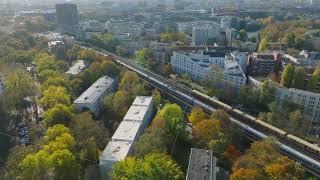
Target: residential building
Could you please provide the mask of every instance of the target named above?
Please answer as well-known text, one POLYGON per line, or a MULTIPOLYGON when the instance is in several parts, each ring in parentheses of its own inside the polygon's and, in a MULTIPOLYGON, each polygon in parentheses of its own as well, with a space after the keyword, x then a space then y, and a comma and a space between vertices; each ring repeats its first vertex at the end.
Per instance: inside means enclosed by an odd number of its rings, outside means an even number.
POLYGON ((149 42, 147 41, 130 41, 126 42, 123 42, 122 45, 126 50, 128 53, 132 55, 133 54, 137 51, 143 49, 143 48, 147 48, 149 46, 149 42))
POLYGON ((155 23, 154 21, 152 28, 155 29, 158 34, 165 32, 169 29, 173 30, 174 32, 177 28, 177 25, 175 21, 156 21, 155 23))
POLYGON ((191 150, 188 167, 187 171, 186 180, 215 180, 217 179, 221 180, 228 179, 228 174, 218 167, 217 166, 217 158, 213 156, 213 152, 210 150, 201 149, 191 148, 191 150))
POLYGON ((234 51, 235 52, 231 52, 230 54, 234 60, 238 63, 242 70, 245 75, 246 71, 246 70, 248 62, 248 54, 244 52, 234 51))
POLYGON ((313 122, 320 123, 320 94, 312 92, 306 91, 290 88, 286 88, 278 85, 277 87, 276 85, 276 100, 280 103, 284 101, 291 101, 300 106, 303 111, 305 117, 306 117, 313 121, 313 122))
POLYGON ((102 179, 107 179, 108 175, 112 170, 112 166, 117 162, 124 159, 131 154, 134 143, 143 132, 144 130, 150 122, 153 115, 153 102, 152 97, 138 96, 134 101, 120 124, 102 154, 99 158, 100 162, 100 170, 102 179))
POLYGON ((227 28, 237 28, 237 21, 236 17, 232 16, 223 16, 221 19, 221 28, 224 32, 227 28))
POLYGON ((218 27, 212 26, 201 26, 197 27, 193 27, 192 32, 192 45, 195 46, 206 45, 207 41, 211 38, 218 38, 220 31, 218 27))
POLYGON ((113 94, 114 93, 115 85, 115 80, 107 76, 102 76, 74 101, 75 106, 81 111, 85 110, 89 110, 91 112, 96 116, 98 116, 103 106, 103 102, 105 97, 113 94))
POLYGON ((173 46, 173 45, 169 43, 165 43, 154 41, 156 42, 150 42, 149 47, 150 45, 150 51, 151 49, 154 58, 158 61, 164 63, 168 62, 170 59, 169 55, 170 51, 170 50, 173 46))
POLYGON ((56 10, 57 22, 61 32, 73 32, 74 28, 75 25, 76 27, 79 23, 79 18, 76 4, 66 3, 62 3, 64 4, 56 4, 56 10))
POLYGON ((279 54, 275 52, 276 53, 253 53, 253 54, 249 56, 248 63, 247 71, 249 75, 254 76, 267 76, 272 72, 274 68, 276 63, 282 64, 281 63, 281 58, 279 54))
POLYGON ((66 53, 66 47, 64 42, 62 41, 49 41, 48 43, 48 47, 49 51, 55 55, 56 57, 61 59, 65 57, 66 53))
POLYGON ((203 80, 211 82, 215 86, 219 88, 230 86, 237 92, 239 91, 240 87, 246 84, 246 77, 237 61, 233 57, 221 52, 203 52, 197 53, 175 52, 174 50, 171 60, 171 65, 174 71, 179 74, 187 74, 194 80, 199 81, 203 81, 203 80))
POLYGON ((67 74, 72 75, 76 75, 81 72, 86 68, 86 63, 85 65, 84 60, 77 60, 73 62, 71 67, 70 67, 66 73, 67 74))
POLYGON ((238 39, 239 38, 239 34, 238 30, 235 30, 237 29, 227 27, 226 30, 226 38, 228 42, 231 42, 238 39))
POLYGON ((208 26, 218 27, 219 26, 216 22, 210 21, 195 21, 191 22, 181 22, 177 23, 177 31, 180 32, 184 32, 186 34, 191 35, 192 33, 192 31, 193 27, 208 26))

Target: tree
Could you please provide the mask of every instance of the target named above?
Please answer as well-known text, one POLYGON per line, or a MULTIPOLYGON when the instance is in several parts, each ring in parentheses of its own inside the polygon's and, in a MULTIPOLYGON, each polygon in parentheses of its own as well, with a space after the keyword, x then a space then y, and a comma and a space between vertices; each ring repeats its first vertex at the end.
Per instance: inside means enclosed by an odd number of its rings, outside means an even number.
POLYGON ((284 70, 281 76, 281 85, 285 86, 285 87, 289 88, 293 87, 293 81, 295 78, 295 67, 290 64, 288 64, 284 69, 284 70))
POLYGON ((275 89, 275 88, 271 86, 273 85, 270 85, 270 83, 268 80, 264 81, 259 89, 259 102, 262 106, 267 107, 267 105, 273 101, 274 101, 275 89))
POLYGON ((67 106, 62 104, 58 104, 53 107, 54 108, 49 109, 45 112, 43 116, 43 120, 45 123, 47 127, 53 126, 53 125, 57 124, 61 124, 68 125, 70 121, 74 114, 73 113, 70 107, 67 106))
POLYGON ((43 92, 43 96, 40 100, 40 104, 42 105, 45 110, 52 108, 58 104, 63 104, 67 106, 70 106, 71 104, 70 100, 70 96, 67 92, 65 88, 61 87, 58 87, 52 86, 43 92))
POLYGON ((58 87, 59 86, 65 88, 66 90, 70 90, 71 88, 70 89, 70 84, 69 80, 65 77, 57 75, 58 76, 52 76, 47 78, 46 81, 44 81, 41 87, 42 92, 43 91, 47 90, 50 86, 54 86, 58 87))
POLYGON ((49 55, 45 53, 40 53, 36 56, 35 60, 36 66, 36 70, 37 74, 38 74, 44 70, 48 70, 50 69, 56 71, 54 70, 58 70, 58 67, 54 58, 54 57, 49 55))
POLYGON ((309 90, 315 90, 319 79, 320 77, 320 65, 317 65, 317 66, 314 71, 311 78, 308 83, 307 88, 309 90))
POLYGON ((285 34, 285 35, 282 41, 283 41, 287 48, 288 47, 294 47, 295 43, 296 34, 295 36, 295 34, 291 32, 292 33, 285 34))
POLYGON ((193 128, 193 138, 194 142, 202 147, 208 147, 208 143, 212 140, 216 140, 220 139, 221 133, 220 134, 221 126, 220 121, 212 119, 207 119, 209 120, 204 120, 196 124, 193 128))
POLYGON ((154 105, 156 108, 160 108, 162 106, 161 102, 162 104, 162 100, 160 92, 156 89, 155 88, 152 92, 152 94, 154 105))
POLYGON ((181 138, 185 138, 186 134, 185 127, 186 126, 184 122, 183 121, 183 112, 180 106, 176 104, 170 104, 168 103, 160 110, 157 116, 163 117, 165 121, 165 126, 170 132, 171 133, 175 135, 176 133, 181 138))
POLYGON ((300 67, 296 69, 295 70, 295 75, 292 83, 294 88, 299 89, 304 89, 305 85, 304 87, 305 76, 306 74, 304 68, 300 67))
POLYGON ((27 110, 30 104, 32 106, 36 105, 35 98, 38 94, 38 90, 36 85, 34 81, 27 72, 21 69, 13 69, 12 71, 7 74, 5 74, 5 79, 4 83, 6 88, 5 89, 5 103, 10 111, 16 113, 21 118, 27 110))
POLYGON ((177 164, 171 160, 169 156, 162 154, 149 154, 142 159, 133 157, 129 157, 115 164, 113 167, 112 177, 116 179, 129 179, 133 180, 148 179, 159 180, 163 179, 182 180, 184 177, 182 172, 177 164))
POLYGON ((36 153, 28 154, 19 164, 19 169, 20 171, 18 179, 32 179, 37 176, 40 179, 60 179, 64 180, 71 179, 80 179, 80 167, 71 151, 74 147, 75 143, 73 136, 70 134, 70 130, 64 126, 59 124, 48 129, 44 138, 44 144, 40 150, 36 153))
POLYGON ((104 125, 99 122, 95 121, 90 113, 91 112, 84 112, 82 113, 77 115, 72 118, 70 125, 74 134, 76 138, 77 144, 80 148, 85 148, 87 143, 89 142, 92 137, 94 139, 98 147, 101 149, 105 148, 105 147, 108 142, 109 138, 109 134, 108 130, 104 127, 104 125))
POLYGON ((152 56, 152 54, 151 50, 147 48, 144 48, 142 49, 136 53, 135 58, 136 63, 144 67, 150 68, 148 67, 150 67, 150 63, 152 56))
POLYGON ((267 38, 262 38, 259 45, 258 51, 261 52, 268 50, 268 42, 267 38))
POLYGON ((80 54, 80 58, 84 60, 89 62, 93 62, 97 57, 96 52, 92 49, 83 49, 78 53, 80 54))
POLYGON ((251 147, 246 153, 246 154, 239 158, 233 166, 233 172, 230 179, 252 179, 249 177, 254 177, 254 179, 301 179, 303 175, 304 171, 301 167, 297 167, 294 161, 285 156, 282 155, 278 152, 276 143, 270 139, 266 139, 266 140, 255 142, 251 147))
POLYGON ((167 149, 166 146, 166 142, 164 138, 164 131, 160 129, 157 129, 153 131, 149 130, 139 138, 135 145, 135 155, 140 156, 138 157, 143 157, 148 154, 153 153, 166 153, 167 149))
POLYGON ((188 117, 189 122, 190 122, 194 125, 195 125, 199 122, 205 119, 206 117, 206 116, 203 110, 199 107, 193 107, 189 116, 188 117))
POLYGON ((126 50, 120 46, 117 46, 116 49, 116 54, 120 56, 125 56, 126 54, 126 50))
POLYGON ((242 28, 239 32, 240 40, 242 41, 246 41, 248 37, 247 32, 243 29, 242 28))

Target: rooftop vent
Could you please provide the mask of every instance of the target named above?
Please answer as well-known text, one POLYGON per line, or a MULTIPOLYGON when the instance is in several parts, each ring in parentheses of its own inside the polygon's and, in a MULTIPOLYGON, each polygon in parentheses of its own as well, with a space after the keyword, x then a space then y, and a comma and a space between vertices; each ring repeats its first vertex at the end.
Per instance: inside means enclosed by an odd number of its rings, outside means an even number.
POLYGON ((87 96, 83 99, 87 100, 88 98, 88 96, 87 96))
POLYGON ((121 147, 119 146, 117 146, 114 150, 113 152, 119 152, 119 151, 121 147))

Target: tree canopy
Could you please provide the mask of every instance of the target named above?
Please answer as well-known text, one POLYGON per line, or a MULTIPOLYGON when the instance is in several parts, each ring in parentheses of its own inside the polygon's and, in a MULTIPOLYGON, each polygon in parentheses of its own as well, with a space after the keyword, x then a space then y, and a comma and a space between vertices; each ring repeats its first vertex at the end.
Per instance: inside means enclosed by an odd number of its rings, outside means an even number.
POLYGON ((118 179, 130 179, 132 180, 149 179, 159 180, 164 179, 180 180, 184 179, 183 173, 178 165, 174 161, 170 159, 170 157, 164 154, 150 154, 142 158, 128 157, 121 161, 115 164, 113 167, 112 177, 118 179))

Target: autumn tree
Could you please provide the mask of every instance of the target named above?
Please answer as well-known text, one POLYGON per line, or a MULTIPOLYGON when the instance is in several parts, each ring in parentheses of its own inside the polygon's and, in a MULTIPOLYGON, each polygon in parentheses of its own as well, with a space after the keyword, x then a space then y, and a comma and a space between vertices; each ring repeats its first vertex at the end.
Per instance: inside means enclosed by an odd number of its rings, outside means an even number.
POLYGON ((195 125, 199 122, 205 119, 206 117, 206 116, 203 110, 199 107, 193 107, 189 116, 188 117, 189 122, 190 122, 195 125))
POLYGON ((80 179, 80 167, 74 155, 71 151, 74 147, 75 143, 74 137, 70 134, 70 130, 62 125, 55 125, 47 130, 44 139, 44 144, 38 152, 27 155, 19 164, 20 174, 19 172, 18 178, 25 179, 33 179, 33 177, 37 177, 41 179, 60 179, 64 180, 71 179, 80 179))
POLYGON ((44 114, 43 116, 43 120, 46 126, 48 127, 52 126, 56 124, 60 124, 69 125, 70 121, 74 114, 73 113, 71 108, 63 104, 57 104, 52 108, 48 109, 44 114))
POLYGON ((164 154, 150 154, 142 158, 128 157, 124 160, 120 161, 113 166, 112 177, 116 179, 129 179, 133 180, 148 179, 160 180, 165 179, 180 180, 184 179, 183 173, 178 165, 168 156, 164 154))
POLYGON ((261 39, 259 46, 258 51, 261 52, 268 50, 268 43, 267 38, 262 38, 264 39, 261 39))
POLYGON ((231 180, 248 179, 293 179, 301 179, 303 175, 304 171, 301 167, 296 166, 295 162, 287 157, 282 155, 278 152, 276 143, 272 139, 269 139, 258 142, 255 142, 247 152, 241 157, 235 163, 232 168, 233 172, 231 175, 231 180))
POLYGON ((43 96, 39 101, 45 110, 52 108, 56 105, 59 104, 63 104, 67 106, 70 106, 71 104, 70 100, 70 96, 66 90, 66 89, 62 87, 50 86, 48 89, 43 92, 43 96))

